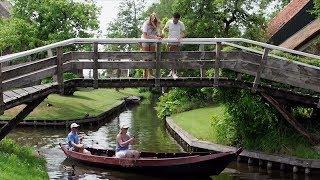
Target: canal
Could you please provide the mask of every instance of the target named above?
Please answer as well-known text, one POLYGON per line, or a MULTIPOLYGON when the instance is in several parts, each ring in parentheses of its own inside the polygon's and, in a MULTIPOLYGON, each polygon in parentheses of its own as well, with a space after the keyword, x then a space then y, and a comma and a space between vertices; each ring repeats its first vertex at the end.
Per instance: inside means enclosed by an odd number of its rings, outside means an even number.
MULTIPOLYGON (((174 152, 182 151, 181 147, 170 136, 166 130, 163 121, 157 118, 154 108, 155 104, 155 100, 144 100, 140 105, 132 108, 128 108, 117 117, 104 125, 99 127, 80 127, 80 131, 85 134, 85 143, 90 146, 97 146, 107 148, 114 148, 116 144, 115 137, 119 130, 119 123, 125 123, 130 124, 129 133, 136 136, 136 142, 132 147, 141 151, 174 152)), ((140 179, 144 180, 155 179, 169 179, 167 178, 153 177, 98 168, 90 167, 76 162, 67 158, 60 149, 58 144, 65 141, 65 138, 68 133, 68 129, 54 128, 39 128, 26 127, 22 128, 17 128, 8 136, 21 145, 25 145, 32 146, 39 150, 41 154, 45 156, 48 172, 50 179, 72 179, 72 177, 69 170, 72 165, 75 165, 75 172, 76 176, 73 179, 114 179, 118 180, 127 179, 140 179)), ((302 179, 311 180, 319 179, 320 176, 305 176, 304 174, 294 175, 290 172, 284 172, 273 170, 267 172, 265 168, 254 167, 241 163, 232 163, 218 176, 214 176, 207 179, 227 180, 244 179, 302 179)), ((180 177, 179 179, 185 179, 185 177, 180 177)))

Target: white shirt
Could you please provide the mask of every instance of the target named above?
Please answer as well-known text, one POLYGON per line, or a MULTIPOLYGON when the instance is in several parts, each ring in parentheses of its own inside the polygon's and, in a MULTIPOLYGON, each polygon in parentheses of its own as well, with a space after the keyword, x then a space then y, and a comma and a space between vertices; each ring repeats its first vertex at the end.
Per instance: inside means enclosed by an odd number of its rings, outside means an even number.
POLYGON ((167 20, 167 24, 166 22, 165 28, 168 28, 169 32, 168 38, 181 38, 182 36, 182 32, 185 31, 185 24, 184 26, 183 22, 179 21, 178 22, 177 24, 174 24, 172 19, 168 21, 167 20))
MULTIPOLYGON (((158 34, 158 33, 157 29, 152 26, 149 24, 149 20, 146 20, 143 24, 142 29, 141 27, 142 32, 147 34, 149 36, 157 36, 158 34)), ((143 34, 142 33, 141 38, 143 38, 143 34)))

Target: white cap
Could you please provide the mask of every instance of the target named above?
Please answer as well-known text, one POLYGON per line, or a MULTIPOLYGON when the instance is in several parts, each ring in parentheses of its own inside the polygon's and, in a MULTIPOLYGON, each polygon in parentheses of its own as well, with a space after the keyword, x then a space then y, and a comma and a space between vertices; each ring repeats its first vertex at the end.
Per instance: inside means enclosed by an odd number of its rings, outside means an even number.
POLYGON ((124 129, 129 128, 129 125, 125 124, 123 124, 119 126, 121 127, 119 128, 123 129, 124 127, 124 129))
POLYGON ((79 125, 76 123, 72 123, 70 126, 70 128, 76 128, 80 126, 81 125, 79 125))

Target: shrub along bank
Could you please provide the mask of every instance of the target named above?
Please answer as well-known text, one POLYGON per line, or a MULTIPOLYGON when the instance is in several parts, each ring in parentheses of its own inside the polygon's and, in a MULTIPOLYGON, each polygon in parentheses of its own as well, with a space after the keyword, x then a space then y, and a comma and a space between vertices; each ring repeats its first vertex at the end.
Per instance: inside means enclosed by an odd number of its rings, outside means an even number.
MULTIPOLYGON (((183 101, 174 96, 179 90, 174 89, 161 97, 157 107, 159 116, 162 117, 165 111, 167 115, 171 113, 176 123, 193 135, 199 139, 206 140, 226 145, 242 146, 250 150, 255 150, 279 154, 283 154, 307 158, 320 158, 320 154, 313 149, 312 145, 307 142, 290 124, 279 115, 275 109, 261 99, 261 97, 246 90, 232 89, 220 89, 210 90, 211 94, 206 91, 209 98, 200 98, 195 100, 191 97, 185 98, 180 98, 189 102, 188 106, 182 105, 183 101), (197 109, 197 105, 192 102, 202 102, 202 107, 211 103, 209 107, 197 109), (168 106, 164 106, 166 100, 171 100, 168 106)), ((310 112, 304 108, 297 108, 293 111, 296 117, 310 132, 315 133, 319 126, 319 122, 315 121, 314 119, 306 118, 310 112)))
POLYGON ((40 180, 49 179, 48 175, 46 171, 46 163, 44 158, 36 156, 33 149, 28 147, 21 147, 15 144, 12 140, 5 139, 0 142, 0 179, 7 180, 12 180, 10 179, 19 180, 31 179, 35 180, 39 179, 40 180))

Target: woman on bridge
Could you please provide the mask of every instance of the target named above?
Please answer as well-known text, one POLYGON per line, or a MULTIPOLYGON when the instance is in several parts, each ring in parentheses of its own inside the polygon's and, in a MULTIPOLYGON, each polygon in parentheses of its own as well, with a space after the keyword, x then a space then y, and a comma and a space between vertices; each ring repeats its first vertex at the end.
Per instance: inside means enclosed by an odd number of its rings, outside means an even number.
MULTIPOLYGON (((143 33, 141 36, 142 39, 162 39, 161 30, 161 25, 160 21, 157 16, 156 13, 152 13, 149 18, 149 19, 144 22, 142 27, 142 31, 143 33)), ((156 43, 142 43, 142 50, 145 51, 155 51, 156 47, 156 43)), ((150 69, 146 69, 145 68, 143 77, 145 78, 149 78, 152 77, 152 70, 150 69)))

